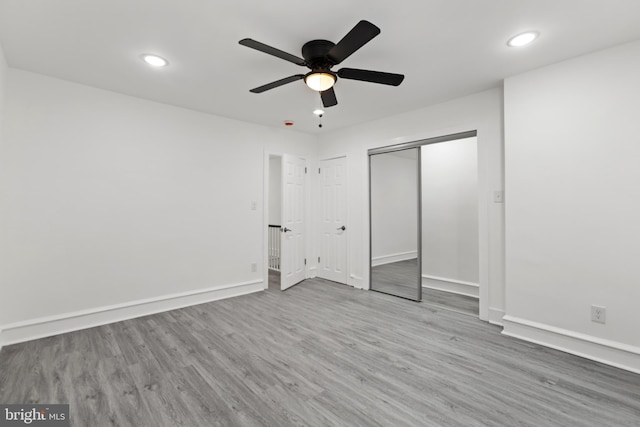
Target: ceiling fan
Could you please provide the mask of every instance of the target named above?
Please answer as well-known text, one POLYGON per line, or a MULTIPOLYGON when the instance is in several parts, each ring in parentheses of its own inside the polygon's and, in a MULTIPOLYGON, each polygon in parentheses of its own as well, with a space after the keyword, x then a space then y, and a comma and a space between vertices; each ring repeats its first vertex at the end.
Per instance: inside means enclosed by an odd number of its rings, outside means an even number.
POLYGON ((342 68, 336 72, 330 71, 332 67, 339 64, 379 34, 381 29, 366 20, 361 20, 336 44, 326 40, 313 40, 304 44, 302 48, 302 58, 280 50, 249 38, 239 40, 240 44, 277 57, 301 66, 307 66, 311 71, 306 74, 297 74, 251 89, 251 93, 260 93, 302 79, 312 90, 319 91, 324 107, 329 107, 337 105, 337 99, 333 87, 339 77, 345 79, 358 80, 367 82, 397 86, 403 81, 404 75, 377 71, 349 68, 342 68))

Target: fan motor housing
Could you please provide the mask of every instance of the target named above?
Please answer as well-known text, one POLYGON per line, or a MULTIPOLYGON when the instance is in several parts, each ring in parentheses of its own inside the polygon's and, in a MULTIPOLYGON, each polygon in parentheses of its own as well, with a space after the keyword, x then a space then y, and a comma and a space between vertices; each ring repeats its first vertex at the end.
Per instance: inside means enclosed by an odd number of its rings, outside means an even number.
POLYGON ((321 69, 328 69, 335 64, 333 64, 327 59, 327 54, 335 45, 333 42, 325 40, 313 40, 304 44, 302 48, 302 55, 308 65, 312 70, 321 69))

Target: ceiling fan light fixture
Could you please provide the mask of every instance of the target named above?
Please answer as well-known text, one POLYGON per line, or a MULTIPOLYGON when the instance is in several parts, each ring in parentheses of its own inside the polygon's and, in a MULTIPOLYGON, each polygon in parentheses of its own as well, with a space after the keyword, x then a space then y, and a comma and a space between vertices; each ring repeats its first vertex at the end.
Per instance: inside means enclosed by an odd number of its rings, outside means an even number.
POLYGON ((261 93, 300 80, 304 80, 306 85, 311 89, 319 93, 322 104, 325 108, 336 106, 338 102, 333 87, 339 78, 349 80, 357 80, 372 83, 397 86, 404 80, 404 75, 377 71, 351 68, 342 68, 335 72, 331 71, 332 67, 341 63, 355 52, 368 43, 380 33, 380 29, 369 21, 360 20, 337 44, 327 40, 317 39, 305 43, 302 47, 302 58, 249 38, 245 38, 239 41, 239 44, 298 65, 306 67, 311 70, 305 74, 295 74, 249 90, 253 93, 261 93))
POLYGON ((306 75, 304 79, 305 82, 308 87, 315 91, 322 92, 331 88, 335 84, 336 80, 335 74, 328 72, 324 72, 312 72, 306 75))

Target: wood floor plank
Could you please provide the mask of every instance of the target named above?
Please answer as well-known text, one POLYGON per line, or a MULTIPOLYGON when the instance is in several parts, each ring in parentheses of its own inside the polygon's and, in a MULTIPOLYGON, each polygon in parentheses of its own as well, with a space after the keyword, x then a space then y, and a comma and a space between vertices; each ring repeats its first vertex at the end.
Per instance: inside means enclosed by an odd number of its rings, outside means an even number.
POLYGON ((432 304, 444 309, 448 309, 478 317, 479 313, 479 299, 469 296, 461 295, 439 290, 422 287, 422 302, 428 304, 432 304))
POLYGON ((97 378, 105 390, 105 396, 109 410, 109 420, 112 425, 125 425, 148 426, 153 425, 149 422, 151 418, 144 404, 143 399, 139 390, 136 386, 123 356, 113 356, 101 359, 97 371, 97 378))
POLYGON ((266 291, 6 347, 0 353, 0 403, 69 403, 73 425, 164 426, 333 426, 338 425, 361 426, 640 426, 640 376, 578 357, 501 335, 499 328, 444 306, 409 301, 380 293, 359 290, 314 278, 281 293, 275 285, 266 291))

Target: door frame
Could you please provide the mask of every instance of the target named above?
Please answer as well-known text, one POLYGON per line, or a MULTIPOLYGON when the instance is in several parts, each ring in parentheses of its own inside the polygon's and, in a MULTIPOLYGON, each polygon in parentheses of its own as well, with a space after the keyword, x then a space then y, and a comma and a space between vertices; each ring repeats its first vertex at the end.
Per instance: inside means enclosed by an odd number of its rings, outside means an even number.
MULTIPOLYGON (((349 159, 347 153, 325 156, 318 159, 318 169, 323 161, 333 160, 335 159, 344 158, 345 168, 345 221, 347 230, 351 230, 351 222, 349 204, 349 170, 348 163, 349 159)), ((345 237, 346 241, 345 255, 346 282, 345 285, 354 286, 349 280, 352 279, 351 270, 350 254, 351 242, 351 233, 347 232, 345 237)), ((316 234, 318 245, 316 248, 316 263, 317 261, 317 257, 320 256, 320 250, 319 248, 321 231, 319 227, 316 234)), ((314 193, 320 195, 320 178, 318 178, 314 193)), ((319 224, 320 222, 320 218, 314 218, 314 223, 319 224)), ((317 263, 317 275, 320 271, 320 267, 317 263)), ((317 203, 319 203, 319 197, 316 197, 317 203)), ((320 209, 315 209, 315 211, 320 212, 320 209)))
MULTIPOLYGON (((270 177, 270 157, 278 157, 282 158, 284 154, 288 154, 305 159, 305 167, 310 171, 310 159, 305 155, 294 153, 277 152, 265 150, 263 157, 263 210, 262 233, 262 253, 263 251, 262 263, 263 289, 268 289, 269 283, 268 244, 269 208, 270 195, 269 193, 270 177)), ((310 179, 311 173, 305 173, 304 213, 305 227, 304 231, 305 235, 305 258, 309 261, 309 254, 313 252, 310 249, 315 240, 311 234, 310 197, 310 179)), ((314 270, 315 263, 306 262, 304 276, 306 280, 311 277, 310 272, 314 270)))
MULTIPOLYGON (((476 138, 477 151, 478 209, 479 255, 479 319, 490 321, 489 314, 488 258, 488 229, 489 225, 485 211, 488 207, 488 202, 485 196, 490 193, 488 185, 487 174, 485 167, 484 151, 482 151, 476 138)), ((367 166, 367 216, 366 220, 368 225, 367 241, 369 248, 369 257, 365 259, 368 268, 365 289, 371 290, 371 275, 370 271, 371 261, 371 179, 370 174, 369 159, 372 154, 417 147, 472 137, 478 138, 478 129, 460 131, 449 133, 441 133, 434 136, 412 137, 401 138, 393 144, 372 147, 366 150, 367 166)))

